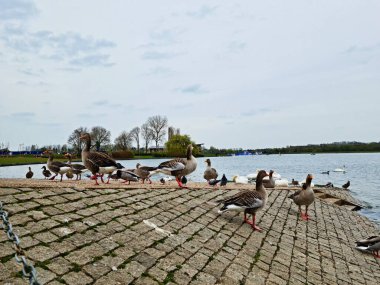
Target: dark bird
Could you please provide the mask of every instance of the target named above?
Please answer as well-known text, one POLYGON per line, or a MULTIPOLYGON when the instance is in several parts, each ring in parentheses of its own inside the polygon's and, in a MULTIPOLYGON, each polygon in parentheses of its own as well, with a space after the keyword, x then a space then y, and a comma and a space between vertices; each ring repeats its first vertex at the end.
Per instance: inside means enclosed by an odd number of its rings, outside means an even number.
POLYGON ((193 147, 190 143, 187 148, 186 157, 187 158, 177 158, 167 161, 163 162, 156 168, 158 173, 159 172, 164 173, 164 174, 174 176, 179 186, 179 187, 183 188, 186 187, 182 185, 181 178, 184 176, 188 175, 194 171, 196 171, 195 170, 197 166, 197 160, 192 154, 193 147))
POLYGON ((51 176, 51 172, 47 169, 46 170, 46 166, 44 166, 40 169, 43 169, 42 173, 45 178, 45 179, 50 177, 51 176))
POLYGON ((329 182, 324 186, 327 188, 332 188, 335 186, 330 182, 329 182))
POLYGON ((226 186, 226 185, 228 181, 225 175, 224 173, 220 182, 220 186, 226 186))
POLYGON ((107 183, 108 184, 111 177, 109 176, 116 170, 122 168, 122 165, 118 163, 106 153, 94 151, 90 151, 91 143, 91 137, 89 133, 85 133, 80 136, 80 140, 85 141, 86 144, 82 151, 81 158, 82 156, 82 161, 85 167, 93 174, 91 179, 95 180, 95 185, 99 185, 97 179, 99 176, 104 184, 103 175, 105 174, 109 174, 108 178, 107 183))
POLYGON ((72 173, 75 174, 76 174, 76 180, 81 180, 81 174, 87 170, 85 166, 81 164, 72 164, 72 155, 70 153, 66 153, 65 156, 66 157, 68 158, 68 163, 71 167, 72 169, 72 173))
POLYGON ((118 169, 116 172, 116 176, 118 179, 122 179, 125 181, 122 183, 126 183, 130 184, 131 181, 136 182, 141 178, 136 174, 133 171, 129 170, 118 169))
POLYGON ((268 180, 264 179, 263 182, 264 187, 267 188, 275 188, 275 181, 273 175, 274 171, 272 170, 270 170, 269 174, 269 178, 268 180))
POLYGON ((244 212, 244 222, 250 224, 253 230, 262 231, 256 224, 256 212, 260 210, 265 206, 268 196, 264 186, 262 182, 263 178, 268 175, 265 170, 261 170, 258 174, 256 180, 256 191, 248 190, 242 191, 226 199, 215 201, 218 203, 223 203, 223 205, 217 213, 222 213, 230 210, 235 211, 244 212), (252 214, 252 222, 248 221, 247 214, 252 214))
POLYGON ((380 258, 380 253, 379 255, 380 247, 380 236, 371 236, 369 238, 357 241, 356 244, 357 246, 355 247, 359 250, 363 251, 372 252, 373 254, 376 258, 380 258))
POLYGON ((325 174, 329 175, 329 172, 331 171, 324 171, 322 172, 321 173, 321 174, 325 174))
POLYGON ((342 188, 347 189, 348 189, 350 185, 350 181, 349 181, 343 185, 342 184, 342 188))
POLYGON ((216 186, 221 180, 222 179, 216 180, 218 179, 211 179, 213 180, 209 180, 208 183, 210 186, 216 186))
POLYGON ((28 179, 32 178, 34 173, 31 171, 31 167, 29 167, 29 170, 26 174, 26 178, 28 179))
POLYGON ((152 182, 150 178, 153 174, 157 173, 157 168, 155 167, 143 166, 139 163, 136 164, 136 168, 134 171, 140 178, 142 181, 143 184, 146 179, 151 184, 152 182))
POLYGON ((309 219, 309 215, 307 213, 309 205, 313 203, 315 198, 314 196, 314 192, 311 186, 311 182, 313 178, 312 174, 308 174, 306 179, 306 183, 303 184, 301 190, 298 190, 294 193, 288 196, 288 198, 292 199, 299 208, 299 212, 303 220, 307 220, 309 219), (304 205, 306 206, 305 215, 302 211, 301 206, 303 205, 304 205))
POLYGON ((53 180, 54 180, 57 175, 60 174, 61 176, 60 182, 61 180, 62 182, 63 174, 67 173, 71 169, 70 165, 58 161, 54 161, 53 153, 51 150, 47 150, 43 152, 43 154, 47 154, 49 157, 47 163, 47 168, 56 175, 48 179, 53 180))
POLYGON ((161 178, 160 181, 162 184, 165 184, 166 182, 164 178, 161 178))
POLYGON ((183 176, 181 179, 181 181, 182 185, 186 185, 188 180, 187 180, 186 176, 183 176))
POLYGON ((204 176, 202 177, 208 181, 215 179, 218 177, 218 173, 215 168, 212 168, 211 165, 211 161, 210 159, 206 159, 205 161, 207 165, 206 170, 204 172, 204 176))
POLYGON ((297 186, 299 185, 299 181, 295 180, 294 181, 294 177, 291 182, 292 185, 297 186))

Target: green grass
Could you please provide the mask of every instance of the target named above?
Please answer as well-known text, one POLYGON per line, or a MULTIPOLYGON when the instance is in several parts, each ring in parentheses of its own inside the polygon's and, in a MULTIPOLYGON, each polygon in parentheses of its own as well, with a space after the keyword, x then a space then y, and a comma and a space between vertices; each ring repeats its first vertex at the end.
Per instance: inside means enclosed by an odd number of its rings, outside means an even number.
MULTIPOLYGON (((0 166, 25 165, 34 164, 48 163, 47 162, 48 158, 41 157, 25 156, 13 156, 11 157, 0 157, 0 166)), ((54 160, 67 162, 67 158, 55 158, 54 160)))

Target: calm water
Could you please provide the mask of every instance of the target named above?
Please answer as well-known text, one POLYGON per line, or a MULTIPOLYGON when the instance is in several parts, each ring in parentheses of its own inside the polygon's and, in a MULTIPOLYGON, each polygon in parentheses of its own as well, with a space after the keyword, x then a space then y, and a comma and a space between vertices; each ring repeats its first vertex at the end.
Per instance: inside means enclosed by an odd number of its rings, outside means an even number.
MULTIPOLYGON (((244 175, 253 173, 258 169, 273 169, 289 181, 293 178, 300 181, 306 178, 308 172, 314 175, 314 184, 325 184, 330 181, 336 186, 341 186, 349 180, 351 183, 350 190, 354 197, 365 203, 369 207, 362 210, 361 213, 365 215, 380 225, 380 153, 369 154, 322 154, 310 155, 306 154, 245 156, 235 157, 219 157, 211 158, 212 164, 218 171, 220 176, 224 173, 230 180, 235 174, 244 175), (346 173, 335 173, 331 171, 336 168, 342 168, 344 164, 346 168, 346 173), (324 175, 320 172, 330 170, 330 175, 324 175)), ((28 166, 24 166, 0 167, 0 178, 24 178, 28 166)), ((191 181, 203 181, 203 174, 205 167, 204 158, 198 158, 198 169, 187 178, 191 181)), ((141 161, 143 165, 155 166, 167 159, 149 159, 141 161)), ((43 178, 42 174, 41 165, 31 165, 34 174, 34 178, 43 178)), ((137 161, 133 160, 120 161, 123 165, 129 168, 134 168, 137 161)))

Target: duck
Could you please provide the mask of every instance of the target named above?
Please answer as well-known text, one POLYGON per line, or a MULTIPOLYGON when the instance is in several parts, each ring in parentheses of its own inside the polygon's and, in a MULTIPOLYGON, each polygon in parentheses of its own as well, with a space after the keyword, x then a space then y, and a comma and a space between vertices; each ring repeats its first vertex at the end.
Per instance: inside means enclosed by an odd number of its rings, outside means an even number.
POLYGON ((203 174, 204 180, 205 178, 207 182, 211 180, 212 179, 217 179, 218 175, 218 173, 215 168, 212 168, 211 165, 211 161, 210 159, 206 159, 205 161, 207 165, 206 170, 204 172, 204 176, 203 174))
POLYGON ((32 178, 34 174, 31 169, 31 167, 29 167, 29 170, 26 174, 26 178, 28 179, 32 178))
POLYGON ((223 203, 223 206, 219 209, 218 213, 221 214, 226 211, 233 211, 244 212, 244 222, 250 225, 254 231, 261 231, 263 230, 256 225, 256 212, 264 208, 266 204, 268 196, 263 183, 263 178, 269 175, 267 173, 265 170, 261 170, 258 174, 256 180, 256 190, 245 190, 238 193, 229 198, 216 201, 219 204, 223 203), (252 214, 252 222, 248 221, 247 214, 252 214))
POLYGON ((50 177, 51 176, 51 172, 47 169, 46 170, 46 166, 42 166, 41 170, 42 169, 43 169, 42 173, 45 179, 50 177))
POLYGON ((322 171, 321 174, 325 174, 329 175, 330 171, 322 171))
POLYGON ((295 180, 294 179, 293 177, 291 183, 291 184, 295 186, 298 186, 299 185, 299 181, 295 180))
POLYGON ((149 181, 149 184, 152 184, 150 177, 157 172, 157 168, 153 167, 145 166, 141 166, 140 162, 136 164, 136 170, 135 168, 134 173, 138 175, 142 181, 143 185, 145 180, 149 181))
POLYGON ((99 176, 104 184, 103 175, 105 174, 109 174, 106 184, 109 184, 110 176, 115 170, 122 168, 122 165, 118 164, 115 160, 105 153, 90 150, 91 144, 91 137, 89 133, 85 133, 80 136, 80 140, 85 141, 86 144, 82 151, 81 157, 83 165, 94 175, 90 178, 95 180, 95 185, 99 185, 97 179, 99 176))
POLYGON ((183 176, 181 179, 181 181, 182 185, 186 185, 188 181, 189 180, 185 177, 187 176, 183 176))
POLYGON ((315 199, 314 192, 311 185, 311 182, 313 178, 312 174, 308 174, 306 180, 306 182, 302 185, 302 189, 298 190, 294 193, 288 196, 288 198, 292 199, 299 208, 299 211, 302 219, 307 221, 310 218, 307 212, 308 212, 308 207, 313 203, 315 199), (302 211, 301 206, 303 205, 304 205, 306 206, 305 215, 302 211))
POLYGON ((123 184, 128 182, 129 185, 131 181, 136 182, 141 178, 141 177, 137 175, 134 171, 123 169, 119 169, 115 171, 117 172, 112 175, 114 175, 116 174, 116 178, 124 180, 123 184))
POLYGON ((347 189, 348 189, 350 185, 350 181, 348 179, 347 183, 343 184, 342 187, 342 188, 347 189))
POLYGON ((181 179, 182 177, 190 174, 196 170, 197 166, 197 159, 193 156, 192 152, 193 148, 192 144, 187 145, 186 158, 177 158, 167 161, 163 162, 155 169, 159 172, 169 175, 174 176, 180 188, 188 188, 182 185, 181 179))
POLYGON ((64 156, 68 158, 68 163, 72 168, 72 173, 76 175, 76 180, 81 180, 81 174, 87 170, 85 166, 81 164, 72 164, 72 155, 69 153, 65 153, 65 155, 64 156))
POLYGON ((356 242, 356 248, 359 250, 363 251, 372 252, 375 258, 380 258, 380 253, 379 255, 380 247, 380 236, 371 236, 366 239, 360 240, 356 242))
POLYGON ((71 169, 67 171, 65 175, 66 175, 67 178, 71 180, 74 176, 72 169, 71 169))
POLYGON ((50 171, 54 173, 55 175, 48 179, 53 180, 54 180, 57 175, 60 174, 61 176, 60 182, 61 181, 62 183, 63 174, 67 173, 71 169, 70 165, 58 161, 54 161, 53 153, 51 150, 47 150, 42 153, 48 155, 47 167, 50 171))
POLYGON ((275 188, 275 180, 273 176, 274 171, 272 170, 270 170, 269 175, 269 179, 265 179, 263 180, 263 184, 265 188, 275 188))

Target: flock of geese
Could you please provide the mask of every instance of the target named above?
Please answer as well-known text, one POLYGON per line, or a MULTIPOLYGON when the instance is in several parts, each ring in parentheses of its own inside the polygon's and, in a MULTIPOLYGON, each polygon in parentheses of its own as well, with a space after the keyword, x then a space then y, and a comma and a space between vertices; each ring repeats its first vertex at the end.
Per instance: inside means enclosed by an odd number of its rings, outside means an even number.
MULTIPOLYGON (((193 148, 191 144, 187 146, 186 158, 177 158, 163 162, 155 167, 143 166, 138 163, 135 169, 126 169, 106 153, 99 152, 90 150, 91 144, 91 139, 90 134, 86 133, 79 138, 86 143, 81 155, 83 164, 72 164, 70 154, 65 155, 68 159, 68 164, 53 160, 53 153, 50 151, 43 152, 48 155, 47 168, 43 165, 43 176, 52 180, 59 175, 62 182, 63 174, 71 173, 77 175, 76 179, 81 179, 81 174, 86 171, 91 171, 90 179, 95 180, 95 185, 99 185, 98 178, 104 183, 109 183, 110 178, 117 179, 121 179, 125 182, 137 181, 141 179, 143 184, 145 181, 152 183, 150 177, 157 173, 163 173, 174 177, 179 187, 186 188, 186 176, 192 173, 197 168, 197 161, 192 153, 193 148), (104 182, 103 176, 108 173, 108 181, 104 182)), ((251 226, 254 231, 262 231, 256 224, 256 213, 265 207, 268 197, 266 188, 274 188, 275 184, 274 173, 272 169, 268 174, 266 170, 261 170, 257 173, 255 190, 244 190, 228 198, 215 201, 220 207, 219 212, 220 214, 227 211, 236 211, 245 213, 243 221, 251 226), (251 215, 251 221, 247 216, 251 215)), ((305 181, 300 189, 288 196, 298 207, 298 211, 302 220, 307 221, 311 218, 308 213, 308 208, 315 200, 314 192, 312 188, 312 182, 313 176, 308 174, 305 181), (302 211, 302 206, 305 206, 305 212, 302 211)), ((209 185, 216 186, 216 185, 225 186, 228 181, 224 173, 221 179, 217 180, 218 174, 216 169, 212 167, 210 159, 206 159, 206 169, 204 173, 204 178, 209 185)), ((380 245, 380 235, 363 240, 357 242, 357 249, 373 252, 374 256, 379 257, 380 245)), ((33 175, 29 166, 29 171, 25 176, 30 179, 33 175)), ((165 179, 161 179, 161 183, 165 183, 165 179)), ((292 184, 296 185, 294 179, 292 184)))

